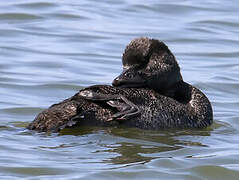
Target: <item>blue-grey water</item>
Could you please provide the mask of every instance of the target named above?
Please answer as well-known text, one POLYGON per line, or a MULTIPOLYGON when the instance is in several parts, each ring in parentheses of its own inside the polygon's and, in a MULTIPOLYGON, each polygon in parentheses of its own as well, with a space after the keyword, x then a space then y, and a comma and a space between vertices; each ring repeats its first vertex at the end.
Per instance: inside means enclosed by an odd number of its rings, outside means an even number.
POLYGON ((78 1, 72 0, 0 0, 0 136, 0 179, 27 179, 31 180, 40 179, 76 179, 99 180, 111 179, 164 180, 238 180, 239 176, 239 49, 239 10, 238 1, 217 0, 205 1, 181 0, 150 0, 146 1, 140 0, 82 0, 78 1), (71 96, 83 87, 95 84, 109 84, 121 71, 121 58, 123 50, 131 39, 142 36, 146 36, 162 40, 166 43, 175 55, 181 67, 184 80, 201 89, 208 97, 212 103, 214 112, 214 122, 211 127, 201 130, 179 130, 147 131, 138 129, 85 127, 74 131, 69 130, 59 134, 51 134, 32 132, 25 129, 38 113, 52 104, 58 102, 71 96))

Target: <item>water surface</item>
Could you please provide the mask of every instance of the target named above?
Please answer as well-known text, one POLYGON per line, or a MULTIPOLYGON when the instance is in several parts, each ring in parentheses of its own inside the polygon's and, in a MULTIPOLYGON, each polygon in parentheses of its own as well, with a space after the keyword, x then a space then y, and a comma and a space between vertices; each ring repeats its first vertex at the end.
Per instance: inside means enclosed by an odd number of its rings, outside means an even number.
POLYGON ((238 114, 239 96, 238 92, 239 84, 239 25, 238 16, 239 8, 237 0, 228 1, 224 0, 203 1, 177 0, 163 1, 121 0, 117 1, 109 0, 83 0, 79 1, 67 0, 23 0, 13 1, 1 0, 0 5, 0 91, 1 95, 0 106, 0 179, 117 179, 147 179, 201 180, 208 179, 212 180, 239 179, 239 147, 238 114), (71 96, 83 87, 95 84, 111 84, 112 79, 121 72, 121 58, 123 50, 131 39, 142 36, 146 36, 162 40, 166 43, 175 55, 181 67, 184 80, 201 89, 209 98, 212 103, 214 112, 214 123, 211 127, 201 130, 178 130, 148 131, 136 129, 112 128, 100 128, 86 127, 72 131, 66 130, 60 134, 50 134, 31 132, 25 129, 26 125, 33 120, 37 113, 52 104, 60 101, 71 96))

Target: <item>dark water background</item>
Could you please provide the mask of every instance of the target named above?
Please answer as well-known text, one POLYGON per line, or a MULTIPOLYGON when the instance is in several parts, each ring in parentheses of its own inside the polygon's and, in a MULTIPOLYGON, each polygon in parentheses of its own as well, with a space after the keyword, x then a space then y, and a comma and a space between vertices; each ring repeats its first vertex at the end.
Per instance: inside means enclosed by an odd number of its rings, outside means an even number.
POLYGON ((239 95, 238 91, 239 87, 239 10, 238 1, 217 0, 205 1, 181 0, 169 0, 165 1, 151 0, 146 1, 140 0, 79 0, 30 0, 1 0, 0 5, 0 116, 0 179, 75 179, 100 180, 110 179, 119 180, 123 179, 152 180, 166 179, 179 180, 239 180, 239 95), (214 114, 214 124, 209 128, 202 130, 191 130, 147 131, 136 129, 104 128, 84 128, 71 132, 67 131, 61 134, 46 134, 27 131, 24 127, 34 119, 35 115, 48 106, 69 97, 82 88, 94 84, 110 84, 113 78, 121 72, 121 56, 125 47, 132 38, 144 36, 163 40, 169 47, 175 55, 181 67, 184 80, 201 89, 209 98, 213 104, 214 114))

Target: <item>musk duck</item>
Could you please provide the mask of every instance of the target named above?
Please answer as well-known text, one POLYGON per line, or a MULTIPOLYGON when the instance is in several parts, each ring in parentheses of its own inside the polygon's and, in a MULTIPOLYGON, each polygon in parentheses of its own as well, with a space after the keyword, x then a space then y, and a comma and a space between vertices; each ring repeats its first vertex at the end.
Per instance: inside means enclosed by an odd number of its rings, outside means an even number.
POLYGON ((212 124, 213 118, 213 114, 211 105, 207 97, 198 89, 183 81, 178 64, 174 56, 168 48, 162 41, 146 38, 138 38, 130 42, 126 48, 122 58, 123 68, 123 72, 112 82, 113 86, 105 85, 98 85, 85 88, 81 90, 72 97, 50 107, 42 112, 29 124, 28 129, 40 131, 58 131, 67 127, 77 127, 85 125, 100 126, 117 126, 122 125, 128 127, 133 127, 145 129, 182 128, 202 128, 212 124))

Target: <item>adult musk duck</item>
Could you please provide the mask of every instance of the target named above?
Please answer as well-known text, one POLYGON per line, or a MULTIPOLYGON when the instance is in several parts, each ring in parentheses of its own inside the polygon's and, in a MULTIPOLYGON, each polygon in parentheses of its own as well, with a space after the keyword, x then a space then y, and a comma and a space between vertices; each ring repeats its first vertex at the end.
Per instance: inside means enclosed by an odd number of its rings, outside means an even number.
POLYGON ((213 119, 212 107, 206 96, 199 90, 183 81, 178 64, 173 55, 166 45, 162 42, 157 40, 146 38, 139 38, 132 41, 126 48, 122 58, 123 66, 123 71, 113 82, 113 86, 103 85, 92 86, 81 90, 72 97, 50 107, 39 114, 32 123, 29 124, 28 128, 33 130, 44 131, 58 131, 66 127, 71 127, 87 125, 100 126, 112 126, 123 125, 129 127, 135 127, 145 129, 180 128, 199 128, 206 127, 212 123, 213 119))

